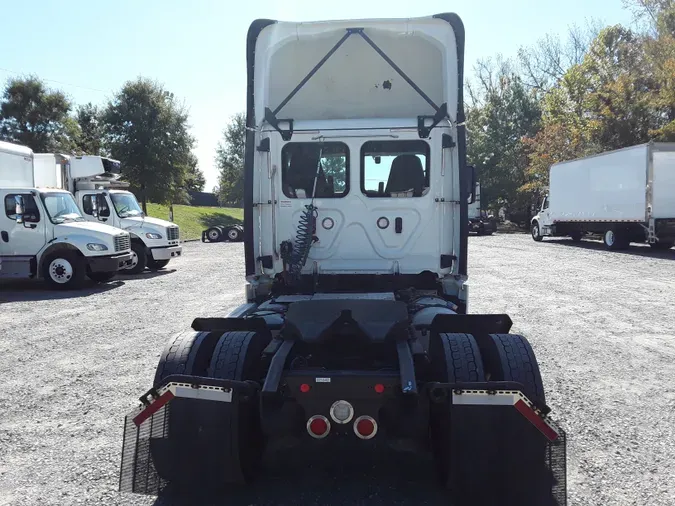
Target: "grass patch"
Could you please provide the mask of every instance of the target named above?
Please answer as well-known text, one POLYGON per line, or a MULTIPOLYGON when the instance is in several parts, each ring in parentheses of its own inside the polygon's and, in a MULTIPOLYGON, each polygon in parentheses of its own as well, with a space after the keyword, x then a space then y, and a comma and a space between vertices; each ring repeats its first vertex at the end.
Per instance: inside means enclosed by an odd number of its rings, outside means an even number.
MULTIPOLYGON (((222 225, 239 224, 243 223, 243 209, 239 208, 203 207, 198 207, 183 205, 174 205, 174 221, 181 228, 181 240, 197 239, 201 238, 202 231, 209 227, 216 225, 222 225)), ((149 216, 165 220, 169 220, 169 207, 164 205, 148 203, 147 206, 149 216)))

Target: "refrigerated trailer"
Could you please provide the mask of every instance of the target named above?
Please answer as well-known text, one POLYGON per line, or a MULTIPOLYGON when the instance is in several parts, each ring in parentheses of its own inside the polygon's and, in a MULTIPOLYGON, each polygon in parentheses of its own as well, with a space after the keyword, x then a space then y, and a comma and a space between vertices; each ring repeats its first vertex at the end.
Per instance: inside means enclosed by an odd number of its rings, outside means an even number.
POLYGON ((646 243, 657 249, 670 249, 675 243, 675 143, 651 143, 643 144, 575 160, 558 163, 551 166, 549 190, 542 202, 540 212, 531 220, 531 231, 534 241, 540 241, 546 236, 567 236, 578 242, 587 234, 601 234, 606 247, 611 250, 626 249, 631 242, 646 243))
MULTIPOLYGON (((467 165, 463 95, 464 28, 457 14, 443 14, 415 19, 378 19, 299 23, 256 20, 249 28, 247 44, 248 86, 244 197, 244 232, 246 303, 225 317, 197 317, 190 330, 171 337, 160 359, 151 388, 141 396, 141 404, 126 417, 120 480, 120 490, 151 494, 223 489, 256 480, 263 455, 294 444, 298 460, 306 451, 332 458, 334 448, 350 447, 352 460, 374 451, 412 451, 435 457, 435 471, 456 505, 565 505, 565 434, 550 418, 537 361, 526 337, 509 333, 512 322, 506 314, 468 314, 468 208, 475 186, 475 172, 467 165)), ((335 502, 356 502, 360 499, 344 497, 335 502)))
POLYGON ((73 193, 83 216, 87 221, 107 224, 127 231, 131 238, 132 259, 126 271, 130 274, 138 274, 146 269, 157 270, 166 267, 170 260, 179 257, 182 253, 179 227, 174 223, 145 215, 134 194, 128 191, 129 184, 120 180, 122 169, 120 162, 110 158, 91 155, 78 156, 49 153, 35 155, 35 167, 36 181, 40 185, 66 189, 73 193))

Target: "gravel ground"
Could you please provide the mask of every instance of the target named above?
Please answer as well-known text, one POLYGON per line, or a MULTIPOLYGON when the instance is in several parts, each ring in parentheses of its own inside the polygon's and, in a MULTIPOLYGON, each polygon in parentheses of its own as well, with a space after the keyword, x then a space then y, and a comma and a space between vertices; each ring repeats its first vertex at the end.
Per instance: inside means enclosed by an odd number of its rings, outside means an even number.
MULTIPOLYGON (((471 312, 506 312, 512 316, 515 332, 528 336, 539 359, 550 406, 568 434, 568 482, 570 505, 675 505, 675 335, 675 250, 659 254, 641 246, 624 253, 606 253, 599 243, 552 240, 537 244, 524 234, 470 238, 471 312)), ((0 455, 0 505, 115 504, 135 505, 166 504, 155 499, 121 494, 116 491, 123 417, 150 384, 162 348, 172 334, 188 329, 193 317, 223 315, 243 301, 243 245, 187 243, 182 257, 172 262, 166 272, 132 277, 70 293, 54 293, 38 283, 0 284, 0 455)), ((431 491, 427 462, 414 467, 396 462, 361 461, 341 467, 336 456, 323 468, 288 466, 287 461, 269 459, 269 474, 248 496, 241 494, 225 504, 445 504, 441 495, 431 491)))

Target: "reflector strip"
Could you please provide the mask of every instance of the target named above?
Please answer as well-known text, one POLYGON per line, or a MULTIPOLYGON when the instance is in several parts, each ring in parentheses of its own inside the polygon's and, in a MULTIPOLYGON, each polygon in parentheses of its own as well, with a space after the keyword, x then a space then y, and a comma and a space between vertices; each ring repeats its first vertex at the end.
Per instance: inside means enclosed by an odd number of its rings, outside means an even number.
POLYGON ((196 385, 188 383, 184 383, 170 382, 159 390, 160 395, 132 419, 138 427, 146 420, 175 397, 225 402, 232 402, 232 390, 214 386, 206 385, 196 385))
POLYGON ((162 407, 176 396, 169 390, 168 390, 162 394, 146 408, 133 418, 133 421, 136 426, 139 426, 162 407))
POLYGON ((532 403, 521 391, 501 390, 492 391, 482 390, 457 390, 453 392, 452 403, 455 405, 473 405, 496 406, 513 406, 549 440, 554 441, 559 438, 559 434, 557 430, 553 428, 546 418, 542 417, 534 408, 532 403))
POLYGON ((515 404, 515 408, 537 428, 545 437, 551 441, 557 440, 559 436, 546 422, 546 421, 539 416, 522 400, 518 400, 515 404))

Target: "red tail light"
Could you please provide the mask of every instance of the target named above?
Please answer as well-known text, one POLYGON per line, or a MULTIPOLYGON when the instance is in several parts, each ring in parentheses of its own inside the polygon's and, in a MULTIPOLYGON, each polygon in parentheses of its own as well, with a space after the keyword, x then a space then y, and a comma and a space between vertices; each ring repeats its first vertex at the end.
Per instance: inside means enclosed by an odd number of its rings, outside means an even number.
POLYGON ((364 415, 357 418, 354 423, 354 431, 356 435, 360 438, 365 440, 373 438, 377 432, 377 423, 372 417, 364 415))
POLYGON ((330 430, 330 423, 327 418, 321 415, 314 415, 308 420, 307 425, 307 430, 310 435, 311 436, 317 439, 320 439, 325 437, 329 434, 330 430))

